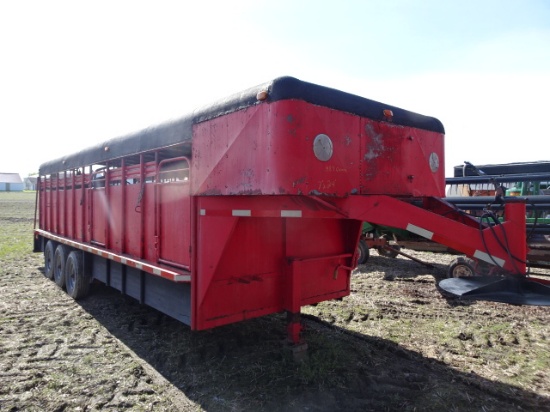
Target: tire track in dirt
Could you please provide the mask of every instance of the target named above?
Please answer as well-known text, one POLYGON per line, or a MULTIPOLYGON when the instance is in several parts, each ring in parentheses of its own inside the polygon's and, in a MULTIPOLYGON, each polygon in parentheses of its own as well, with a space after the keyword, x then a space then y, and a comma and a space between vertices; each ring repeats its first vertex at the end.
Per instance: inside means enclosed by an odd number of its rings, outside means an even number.
POLYGON ((30 270, 22 269, 17 262, 2 262, 6 270, 0 281, 1 302, 0 309, 0 410, 14 411, 71 410, 96 410, 105 409, 118 410, 132 408, 143 410, 173 410, 177 409, 166 393, 169 384, 156 373, 146 366, 104 328, 52 282, 30 268, 40 266, 41 256, 37 254, 28 259, 25 263, 30 270))
POLYGON ((392 410, 442 410, 446 406, 466 405, 466 410, 520 410, 544 410, 546 371, 535 384, 542 396, 526 391, 519 401, 514 387, 450 368, 448 364, 478 368, 469 353, 475 344, 482 347, 510 345, 517 352, 513 336, 502 330, 489 331, 480 338, 472 324, 488 318, 496 324, 500 317, 518 323, 517 341, 540 343, 525 326, 531 320, 541 322, 548 319, 548 311, 528 309, 501 312, 491 305, 452 304, 437 293, 433 284, 442 266, 432 272, 403 259, 373 259, 370 273, 358 273, 354 278, 352 295, 341 301, 329 301, 319 305, 319 317, 325 321, 319 325, 306 319, 305 337, 310 343, 311 362, 300 367, 286 361, 279 342, 285 337, 285 316, 266 317, 193 334, 184 326, 107 288, 99 288, 86 300, 76 303, 37 270, 42 264, 42 255, 36 254, 19 261, 2 262, 5 272, 0 278, 0 410, 61 411, 127 410, 180 411, 205 409, 211 412, 232 410, 259 411, 392 410), (465 324, 446 346, 426 340, 426 348, 407 347, 408 342, 393 343, 387 336, 375 334, 408 322, 444 322, 450 315, 465 324))

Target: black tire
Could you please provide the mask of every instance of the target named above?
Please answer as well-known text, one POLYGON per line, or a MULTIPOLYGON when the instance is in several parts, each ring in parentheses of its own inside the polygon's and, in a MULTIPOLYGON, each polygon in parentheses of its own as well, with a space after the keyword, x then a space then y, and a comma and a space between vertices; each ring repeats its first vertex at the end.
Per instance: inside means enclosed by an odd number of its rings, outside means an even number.
POLYGON ((357 261, 358 266, 359 265, 364 264, 368 261, 370 255, 369 248, 365 241, 361 238, 358 244, 357 251, 358 256, 357 261))
POLYGON ((61 244, 56 247, 54 258, 54 278, 53 276, 55 282, 59 287, 64 288, 65 286, 65 267, 67 255, 67 247, 61 244))
POLYGON ((468 277, 476 276, 476 261, 464 256, 460 256, 452 260, 449 265, 447 275, 449 278, 468 277))
POLYGON ((90 278, 84 269, 82 252, 78 251, 71 251, 68 256, 65 267, 65 274, 66 290, 69 296, 76 300, 86 297, 88 295, 90 288, 90 278))
POLYGON ((45 247, 44 252, 44 273, 45 277, 49 279, 53 279, 54 275, 54 262, 55 248, 55 244, 52 240, 48 240, 45 247))
POLYGON ((400 246, 396 245, 389 245, 390 248, 381 247, 377 249, 379 255, 390 258, 394 258, 398 256, 400 250, 400 246))

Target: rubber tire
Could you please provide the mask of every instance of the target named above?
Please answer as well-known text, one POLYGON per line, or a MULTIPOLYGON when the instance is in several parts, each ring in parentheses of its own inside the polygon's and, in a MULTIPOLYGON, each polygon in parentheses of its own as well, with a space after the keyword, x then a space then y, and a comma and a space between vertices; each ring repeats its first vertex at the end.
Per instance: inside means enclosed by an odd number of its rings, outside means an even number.
POLYGON ((447 276, 450 278, 466 277, 470 277, 477 276, 476 269, 476 263, 471 259, 464 256, 460 256, 452 260, 448 268, 447 276))
POLYGON ((358 256, 357 261, 358 266, 359 265, 364 264, 368 261, 370 254, 369 248, 365 241, 361 238, 358 244, 357 251, 358 256))
POLYGON ((400 250, 400 246, 396 245, 391 245, 391 247, 396 250, 390 250, 383 247, 378 248, 377 250, 379 254, 379 255, 390 258, 396 258, 398 255, 398 251, 400 250))
POLYGON ((56 247, 54 258, 54 281, 59 287, 64 288, 65 286, 65 267, 67 255, 67 247, 61 244, 56 247))
POLYGON ((84 298, 88 295, 90 288, 90 277, 85 272, 83 264, 83 252, 73 250, 68 255, 65 267, 65 278, 67 294, 76 300, 84 298))
POLYGON ((54 264, 55 248, 55 244, 52 240, 48 240, 45 247, 44 252, 44 276, 51 280, 54 278, 54 264))

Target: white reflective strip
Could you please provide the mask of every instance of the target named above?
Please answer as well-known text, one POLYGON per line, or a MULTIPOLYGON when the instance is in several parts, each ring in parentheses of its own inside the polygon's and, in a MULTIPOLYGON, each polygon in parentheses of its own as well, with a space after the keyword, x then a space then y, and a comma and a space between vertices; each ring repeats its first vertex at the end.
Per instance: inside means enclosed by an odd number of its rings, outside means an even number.
POLYGON ((232 210, 232 216, 250 217, 251 215, 251 210, 232 210))
POLYGON ((191 282, 191 275, 184 275, 173 272, 163 270, 154 266, 148 264, 144 264, 132 259, 120 256, 113 253, 102 251, 94 247, 88 246, 56 236, 50 234, 44 231, 37 230, 36 233, 42 233, 46 234, 48 238, 55 240, 60 243, 71 245, 84 251, 95 254, 95 255, 121 263, 140 270, 145 270, 149 273, 158 276, 163 276, 177 282, 191 282))
POLYGON ((206 210, 204 209, 200 209, 200 214, 201 216, 205 216, 206 214, 206 210))
POLYGON ((290 217, 301 218, 302 216, 302 211, 300 210, 281 210, 281 217, 290 217))
POLYGON ((427 230, 419 227, 412 224, 408 224, 406 228, 406 230, 412 233, 414 233, 423 237, 431 240, 433 236, 433 232, 427 230))
POLYGON ((488 254, 479 250, 476 250, 473 256, 478 259, 482 260, 486 262, 494 265, 496 261, 498 266, 503 267, 504 267, 506 261, 502 259, 488 254))

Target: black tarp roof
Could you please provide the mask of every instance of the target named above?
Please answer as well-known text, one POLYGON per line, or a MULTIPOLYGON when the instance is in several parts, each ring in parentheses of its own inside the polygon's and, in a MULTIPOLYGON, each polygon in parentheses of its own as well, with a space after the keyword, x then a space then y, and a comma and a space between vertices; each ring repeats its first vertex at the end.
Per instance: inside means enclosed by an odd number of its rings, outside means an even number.
POLYGON ((102 164, 113 159, 171 146, 183 144, 185 156, 191 156, 192 125, 261 103, 257 98, 258 92, 266 89, 269 93, 268 102, 291 99, 302 100, 313 104, 347 112, 379 121, 384 121, 383 109, 390 109, 393 114, 392 123, 395 124, 423 129, 444 134, 444 127, 438 119, 408 111, 338 90, 302 81, 292 77, 280 77, 268 82, 258 85, 199 109, 193 113, 174 120, 123 136, 105 141, 78 152, 44 163, 40 167, 40 175, 51 174, 93 164, 102 164))

